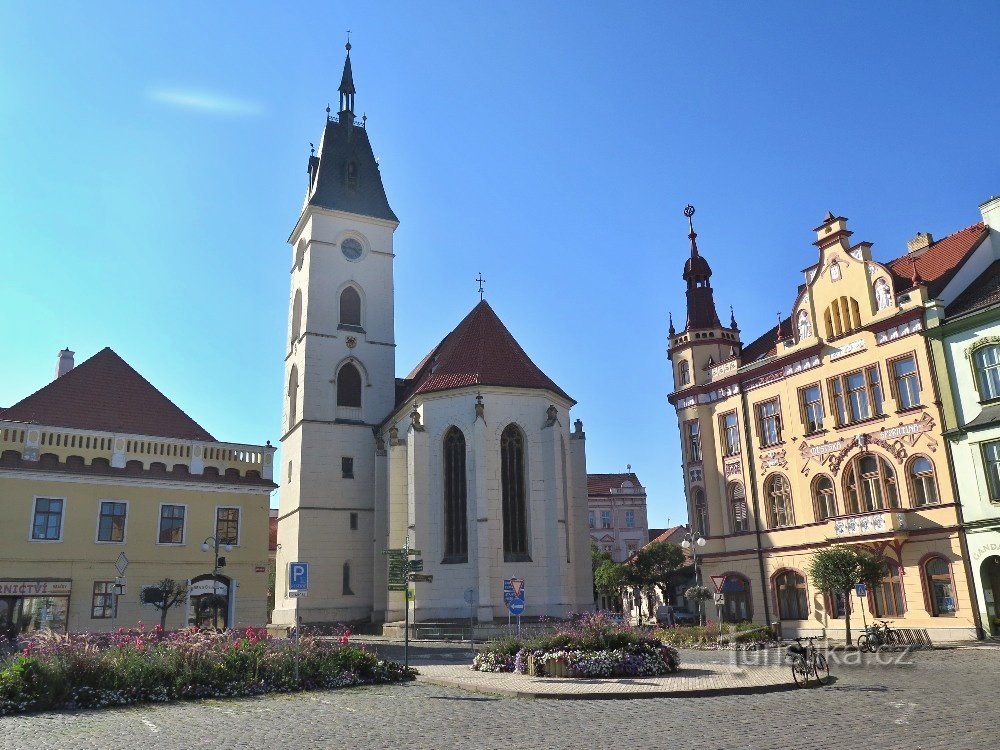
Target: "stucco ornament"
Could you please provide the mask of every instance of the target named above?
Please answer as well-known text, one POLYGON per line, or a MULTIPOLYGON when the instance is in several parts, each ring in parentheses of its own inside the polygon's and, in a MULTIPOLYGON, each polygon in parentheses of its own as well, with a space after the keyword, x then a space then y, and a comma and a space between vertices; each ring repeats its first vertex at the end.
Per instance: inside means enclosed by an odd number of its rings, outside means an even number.
POLYGON ((556 423, 558 414, 556 407, 554 405, 550 405, 546 411, 546 420, 543 428, 550 427, 556 423))
POLYGON ((889 308, 892 303, 892 294, 888 283, 884 278, 880 278, 875 282, 874 287, 877 309, 881 310, 889 308))
POLYGON ((474 421, 482 419, 485 425, 485 409, 482 396, 481 394, 477 394, 476 398, 475 409, 475 419, 474 421))
POLYGON ((425 431, 425 427, 421 423, 421 416, 415 405, 410 414, 411 428, 416 432, 421 432, 425 431))

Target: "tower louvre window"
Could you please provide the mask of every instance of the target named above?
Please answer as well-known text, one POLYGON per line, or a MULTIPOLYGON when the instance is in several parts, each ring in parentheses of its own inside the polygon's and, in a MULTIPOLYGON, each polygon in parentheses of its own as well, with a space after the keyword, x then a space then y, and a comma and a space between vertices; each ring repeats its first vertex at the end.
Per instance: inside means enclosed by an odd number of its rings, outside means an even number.
POLYGON ((337 407, 354 407, 359 409, 362 405, 361 396, 362 382, 360 373, 353 363, 347 362, 340 370, 337 377, 337 407))
POLYGON ((341 293, 339 302, 340 310, 340 325, 362 326, 362 309, 360 293, 352 286, 347 286, 341 293))

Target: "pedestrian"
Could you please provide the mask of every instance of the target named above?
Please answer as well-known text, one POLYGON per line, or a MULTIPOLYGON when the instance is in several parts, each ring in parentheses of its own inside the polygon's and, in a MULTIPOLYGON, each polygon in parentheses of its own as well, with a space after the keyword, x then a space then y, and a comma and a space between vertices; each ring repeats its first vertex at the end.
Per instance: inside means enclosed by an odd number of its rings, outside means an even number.
POLYGON ((673 628, 676 626, 676 617, 673 606, 668 604, 667 607, 667 619, 668 627, 673 628))

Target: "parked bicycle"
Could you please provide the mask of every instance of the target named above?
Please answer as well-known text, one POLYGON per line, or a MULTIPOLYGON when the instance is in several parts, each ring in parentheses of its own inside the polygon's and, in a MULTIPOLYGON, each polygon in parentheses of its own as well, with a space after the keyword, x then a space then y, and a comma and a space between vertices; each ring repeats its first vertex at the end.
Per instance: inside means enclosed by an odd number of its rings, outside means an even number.
POLYGON ((890 627, 888 621, 876 621, 870 626, 864 629, 862 633, 857 640, 857 646, 860 651, 867 651, 873 653, 882 647, 895 646, 898 640, 898 631, 890 627))
POLYGON ((830 673, 829 666, 824 655, 817 650, 814 644, 814 638, 809 637, 807 647, 802 644, 803 638, 795 638, 796 644, 788 647, 788 654, 791 664, 793 678, 797 687, 803 687, 807 685, 810 679, 814 679, 821 685, 825 685, 829 681, 830 673))

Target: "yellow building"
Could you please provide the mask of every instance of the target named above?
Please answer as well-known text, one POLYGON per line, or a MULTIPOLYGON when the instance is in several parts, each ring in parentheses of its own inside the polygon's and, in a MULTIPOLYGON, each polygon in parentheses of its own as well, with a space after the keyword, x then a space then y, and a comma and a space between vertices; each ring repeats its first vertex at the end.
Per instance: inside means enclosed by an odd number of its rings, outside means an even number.
POLYGON ((161 619, 154 606, 139 602, 142 589, 168 577, 188 584, 188 596, 168 612, 168 629, 206 621, 211 603, 218 605, 219 624, 263 626, 267 621, 268 500, 271 490, 273 447, 220 443, 107 347, 74 369, 72 351, 61 351, 54 381, 0 413, 0 497, 5 511, 0 518, 0 634, 9 628, 95 631, 161 619), (215 570, 215 538, 226 565, 215 570), (121 576, 115 563, 127 563, 121 576))
MULTIPOLYGON (((723 326, 716 313, 708 263, 699 253, 692 223, 690 257, 685 266, 688 316, 683 331, 670 330, 669 355, 676 383, 669 400, 676 410, 683 448, 686 496, 692 528, 705 536, 702 580, 725 574, 723 617, 781 623, 784 635, 843 635, 845 602, 816 589, 808 578, 809 557, 816 551, 835 544, 857 544, 885 557, 891 573, 867 595, 863 616, 889 619, 898 627, 925 630, 935 641, 974 638, 976 630, 960 534, 960 515, 941 432, 942 422, 928 347, 923 337, 925 308, 976 244, 980 231, 963 230, 937 242, 919 234, 904 255, 885 264, 873 260, 870 242, 851 243, 846 219, 829 214, 816 231, 817 260, 804 271, 804 282, 789 299, 791 315, 745 347, 735 319, 723 326)), ((859 600, 853 596, 852 628, 863 624, 859 600)))

